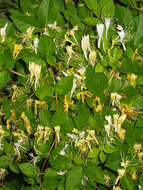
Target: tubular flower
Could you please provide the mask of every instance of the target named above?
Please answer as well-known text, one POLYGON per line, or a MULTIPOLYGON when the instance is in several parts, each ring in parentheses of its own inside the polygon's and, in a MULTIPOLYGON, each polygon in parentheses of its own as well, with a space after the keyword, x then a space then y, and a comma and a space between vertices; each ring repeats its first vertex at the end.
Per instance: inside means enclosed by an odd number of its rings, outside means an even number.
POLYGON ((67 95, 65 95, 64 100, 64 112, 67 113, 68 113, 68 111, 71 105, 72 106, 73 105, 73 101, 71 101, 70 97, 67 95))
POLYGON ((18 140, 15 144, 14 142, 15 147, 15 151, 18 156, 20 157, 21 155, 20 154, 20 150, 24 150, 25 148, 23 145, 24 140, 25 139, 22 138, 18 139, 18 140))
POLYGON ((45 127, 41 125, 38 125, 37 130, 34 135, 37 136, 38 136, 37 143, 39 145, 45 144, 49 139, 50 135, 52 131, 50 130, 52 129, 46 126, 45 127))
POLYGON ((34 84, 35 88, 36 89, 39 83, 40 78, 41 66, 41 65, 36 64, 33 62, 29 62, 29 66, 30 76, 30 82, 32 85, 32 81, 34 77, 35 79, 35 86, 34 84))
POLYGON ((53 21, 55 22, 52 24, 50 24, 46 25, 50 28, 59 32, 61 31, 61 29, 58 25, 57 27, 57 21, 53 21))
POLYGON ((2 44, 5 40, 6 36, 6 29, 8 25, 8 23, 7 23, 3 26, 5 27, 0 28, 0 35, 2 39, 1 38, 1 42, 2 44))
POLYGON ((74 26, 72 30, 70 30, 70 35, 73 36, 74 39, 76 43, 77 43, 77 42, 74 32, 78 30, 78 26, 76 26, 78 25, 74 26))
POLYGON ((45 101, 35 100, 35 106, 34 104, 35 109, 34 112, 36 116, 37 114, 37 106, 39 106, 39 110, 41 108, 47 108, 47 102, 45 101))
POLYGON ((126 33, 123 28, 122 26, 118 25, 117 24, 117 29, 118 31, 117 32, 119 36, 120 39, 119 40, 121 43, 123 47, 124 51, 126 51, 126 48, 124 44, 126 33))
POLYGON ((13 58, 15 59, 23 48, 22 44, 15 44, 14 47, 13 58))
POLYGON ((27 135, 31 135, 32 134, 32 130, 31 125, 29 120, 25 114, 24 111, 21 115, 21 118, 24 120, 27 133, 29 134, 27 135))
POLYGON ((95 131, 93 130, 87 130, 88 134, 87 138, 88 137, 91 141, 93 140, 98 144, 99 144, 97 138, 95 136, 95 131))
POLYGON ((119 169, 117 170, 118 172, 118 176, 115 182, 115 186, 117 184, 120 179, 124 176, 126 171, 124 170, 126 169, 119 169))
POLYGON ((93 100, 93 105, 95 109, 96 112, 100 112, 102 109, 102 103, 101 105, 100 99, 101 98, 97 97, 93 100))
POLYGON ((106 39, 107 37, 107 36, 109 28, 111 22, 111 18, 106 18, 104 19, 106 31, 106 39))
POLYGON ((96 56, 96 51, 92 51, 94 50, 90 51, 89 58, 90 65, 93 67, 95 66, 96 56))
POLYGON ((132 176, 132 180, 137 180, 137 171, 135 171, 133 172, 131 178, 132 176))
POLYGON ((24 42, 28 41, 32 38, 32 34, 35 28, 36 27, 29 27, 28 29, 27 27, 26 34, 23 34, 22 37, 23 37, 22 42, 24 42))
POLYGON ((136 82, 137 74, 136 76, 133 72, 132 74, 129 74, 128 73, 127 78, 132 86, 135 86, 136 82))
POLYGON ((5 171, 7 171, 3 168, 0 168, 0 180, 2 181, 5 176, 5 171))
POLYGON ((70 98, 71 98, 75 90, 77 85, 77 81, 76 78, 73 78, 73 86, 70 93, 70 98))
POLYGON ((27 110, 29 110, 32 104, 33 100, 34 99, 28 99, 27 98, 26 103, 27 110))
POLYGON ((36 38, 34 40, 34 50, 37 55, 38 46, 39 40, 40 39, 36 38))
POLYGON ((87 91, 85 91, 77 93, 77 99, 80 99, 81 96, 82 102, 84 105, 85 103, 85 97, 87 96, 89 98, 93 97, 92 96, 92 94, 91 93, 87 91))
POLYGON ((56 126, 54 127, 55 131, 58 144, 60 141, 60 126, 56 126))
POLYGON ((98 40, 98 48, 100 48, 100 45, 103 33, 104 29, 104 24, 98 24, 96 25, 97 27, 97 31, 99 39, 98 40))
POLYGON ((141 151, 142 145, 140 144, 134 144, 134 147, 135 153, 139 153, 141 151))
POLYGON ((115 92, 116 93, 111 93, 111 98, 112 106, 116 106, 115 105, 119 106, 120 105, 120 101, 122 97, 121 98, 121 94, 120 96, 119 94, 115 92))
POLYGON ((85 36, 83 36, 81 41, 81 45, 84 55, 84 56, 87 61, 87 50, 90 50, 90 44, 89 39, 89 35, 85 36))

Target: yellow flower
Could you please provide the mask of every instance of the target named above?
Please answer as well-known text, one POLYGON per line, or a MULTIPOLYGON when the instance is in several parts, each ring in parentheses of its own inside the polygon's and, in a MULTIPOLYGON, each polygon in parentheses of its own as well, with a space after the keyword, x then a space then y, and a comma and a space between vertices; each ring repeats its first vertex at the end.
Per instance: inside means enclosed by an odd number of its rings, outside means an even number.
POLYGON ((126 130, 122 128, 117 131, 117 132, 122 141, 124 141, 125 137, 126 130))
POLYGON ((2 37, 1 42, 2 44, 5 40, 6 36, 6 29, 8 25, 8 23, 7 23, 3 26, 5 27, 0 28, 0 36, 2 37))
POLYGON ((67 113, 68 113, 69 107, 73 105, 73 101, 71 101, 70 97, 67 95, 65 95, 64 100, 64 112, 67 113))
POLYGON ((73 133, 78 134, 79 134, 78 128, 77 130, 75 127, 72 131, 73 133))
POLYGON ((29 27, 28 29, 27 27, 26 34, 23 34, 22 37, 23 38, 22 41, 23 43, 30 40, 32 38, 32 34, 35 28, 36 27, 29 27))
POLYGON ((54 127, 57 139, 58 144, 60 141, 60 126, 56 126, 54 127))
POLYGON ((35 105, 34 106, 35 108, 34 112, 36 116, 37 114, 37 106, 39 106, 39 109, 43 107, 44 108, 48 107, 47 106, 47 105, 46 101, 35 100, 35 105))
POLYGON ((90 65, 93 67, 95 66, 96 56, 96 51, 92 51, 94 50, 90 51, 89 58, 90 65))
POLYGON ((38 136, 37 143, 38 145, 42 145, 43 144, 47 142, 45 141, 48 141, 52 130, 50 130, 52 129, 46 126, 45 127, 41 125, 38 125, 37 130, 34 135, 37 136, 38 136))
POLYGON ((101 98, 97 97, 93 100, 93 105, 95 109, 96 112, 100 112, 102 109, 102 103, 101 105, 100 99, 101 98))
POLYGON ((136 76, 133 72, 132 74, 127 74, 127 78, 132 86, 135 86, 136 82, 137 74, 136 76))
POLYGON ((132 174, 132 180, 137 180, 137 171, 134 171, 132 174))
POLYGON ((115 105, 119 106, 120 105, 120 101, 122 97, 121 98, 121 94, 120 96, 119 94, 115 92, 116 93, 111 93, 111 98, 112 106, 116 106, 115 105))
POLYGON ((27 135, 31 135, 32 134, 32 130, 30 122, 24 112, 21 114, 21 118, 24 120, 27 133, 29 134, 27 135))
POLYGON ((92 94, 90 92, 86 91, 82 91, 82 92, 77 93, 77 99, 80 99, 81 96, 82 102, 84 105, 85 103, 85 98, 86 96, 90 98, 92 97, 92 94))
POLYGON ((139 153, 141 151, 142 145, 140 144, 134 144, 134 147, 135 153, 139 153))
POLYGON ((20 44, 15 44, 14 46, 14 50, 13 55, 14 59, 15 59, 23 48, 24 47, 20 44))
POLYGON ((86 146, 86 141, 83 139, 82 139, 78 140, 78 141, 75 145, 77 148, 78 146, 79 151, 83 153, 86 153, 88 149, 87 144, 86 146))

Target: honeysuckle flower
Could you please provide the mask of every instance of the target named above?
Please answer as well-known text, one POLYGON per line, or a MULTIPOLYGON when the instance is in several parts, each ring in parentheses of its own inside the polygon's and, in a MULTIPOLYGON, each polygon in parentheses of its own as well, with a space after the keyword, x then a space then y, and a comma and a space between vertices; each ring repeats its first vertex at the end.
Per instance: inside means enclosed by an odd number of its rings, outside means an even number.
POLYGON ((120 96, 119 94, 115 92, 116 93, 111 93, 111 98, 112 106, 116 106, 115 105, 119 106, 120 105, 120 101, 122 97, 121 98, 121 94, 120 96))
POLYGON ((137 180, 137 171, 134 171, 131 176, 132 178, 132 180, 137 180))
POLYGON ((107 36, 109 28, 111 22, 111 18, 106 18, 104 19, 106 31, 106 39, 107 37, 107 36))
POLYGON ((60 141, 60 126, 56 126, 54 127, 55 131, 58 144, 60 141))
POLYGON ((73 56, 74 52, 72 46, 66 46, 66 50, 68 54, 69 57, 71 58, 73 56))
POLYGON ((105 131, 107 132, 108 138, 110 136, 111 126, 112 125, 104 125, 105 131))
POLYGON ((121 25, 117 25, 117 29, 118 31, 117 32, 119 36, 120 39, 119 40, 121 43, 123 47, 124 51, 126 51, 126 48, 124 44, 126 33, 121 25))
POLYGON ((96 112, 100 112, 102 109, 102 105, 100 101, 100 99, 101 98, 97 97, 93 100, 93 102, 92 106, 94 106, 96 112))
POLYGON ((99 144, 97 138, 95 136, 95 131, 93 130, 87 130, 88 134, 87 138, 88 138, 92 141, 93 140, 98 144, 99 144))
POLYGON ((71 98, 77 86, 77 82, 76 78, 73 78, 73 84, 70 94, 70 98, 71 98))
POLYGON ((0 136, 0 150, 3 150, 4 146, 4 144, 2 142, 2 138, 4 137, 0 136))
POLYGON ((78 128, 77 130, 75 127, 72 131, 73 133, 78 134, 79 134, 78 128))
POLYGON ((15 59, 23 48, 22 44, 15 44, 14 47, 13 55, 14 59, 15 59))
POLYGON ((66 171, 60 171, 56 173, 59 175, 65 175, 66 171))
POLYGON ((55 22, 52 24, 50 24, 46 25, 50 28, 59 32, 61 31, 61 29, 58 25, 57 27, 57 21, 53 21, 55 22))
POLYGON ((119 186, 115 186, 117 187, 113 186, 113 190, 122 190, 119 186))
POLYGON ((73 104, 73 100, 72 102, 70 96, 66 95, 65 94, 64 101, 64 112, 67 113, 68 113, 68 111, 71 105, 72 107, 73 104))
POLYGON ((133 145, 135 152, 136 153, 137 153, 141 151, 142 145, 140 144, 134 144, 134 147, 133 145))
POLYGON ((49 140, 50 135, 52 131, 51 128, 50 128, 46 126, 45 127, 41 125, 38 125, 37 130, 34 135, 38 137, 37 142, 38 145, 41 145, 45 143, 49 140))
POLYGON ((126 114, 124 114, 120 116, 118 115, 120 114, 115 114, 113 115, 113 119, 114 123, 113 126, 116 132, 118 132, 121 128, 122 123, 123 123, 126 118, 126 114))
POLYGON ((109 116, 105 116, 105 118, 108 122, 111 127, 112 123, 112 118, 110 114, 109 116))
POLYGON ((78 25, 74 26, 72 30, 70 30, 70 35, 73 36, 74 39, 76 43, 77 43, 77 42, 74 32, 78 30, 78 26, 76 26, 78 25))
POLYGON ((84 36, 86 35, 82 36, 81 45, 81 47, 83 51, 85 59, 87 60, 87 51, 90 50, 90 44, 89 39, 89 35, 84 36))
POLYGON ((24 120, 27 133, 29 134, 27 135, 31 135, 32 131, 32 128, 30 122, 28 118, 25 114, 24 111, 21 115, 21 118, 24 120))
POLYGON ((139 152, 137 155, 140 162, 142 162, 143 154, 143 152, 139 152))
POLYGON ((35 86, 34 84, 35 88, 36 89, 39 83, 40 78, 41 68, 42 66, 37 64, 33 62, 29 62, 29 66, 30 76, 30 83, 32 84, 33 81, 32 81, 34 77, 35 82, 35 86))
POLYGON ((85 134, 85 131, 81 131, 79 134, 80 139, 81 138, 84 138, 85 134))
POLYGON ((7 22, 4 26, 5 27, 0 28, 0 36, 2 37, 1 42, 2 43, 5 41, 6 37, 6 31, 8 24, 7 22))
POLYGON ((65 152, 66 148, 67 150, 68 144, 66 144, 62 150, 61 150, 59 154, 63 156, 65 156, 66 153, 65 152))
POLYGON ((124 169, 118 169, 117 172, 118 172, 118 176, 115 182, 115 186, 121 178, 125 175, 126 170, 124 169))
POLYGON ((132 86, 135 86, 136 82, 137 74, 136 76, 133 72, 132 74, 127 74, 127 78, 132 86))
POLYGON ((75 143, 75 147, 78 147, 79 151, 83 153, 87 152, 88 149, 85 139, 80 139, 75 143))
POLYGON ((5 178, 5 173, 6 169, 2 168, 0 168, 0 180, 3 180, 4 176, 5 178))
POLYGON ((34 164, 35 167, 37 161, 39 157, 40 156, 34 156, 34 154, 32 152, 28 154, 31 156, 32 160, 29 161, 34 164))
POLYGON ((40 39, 36 38, 34 40, 34 50, 37 55, 38 46, 39 40, 40 39))
POLYGON ((85 182, 88 181, 88 177, 85 175, 84 175, 81 181, 81 183, 83 186, 87 183, 85 182))
POLYGON ((77 93, 77 99, 80 99, 81 96, 82 102, 84 105, 85 103, 85 97, 87 96, 89 98, 93 97, 91 96, 93 95, 89 92, 87 91, 84 91, 77 93))
POLYGON ((72 139, 76 141, 78 138, 75 134, 73 134, 67 133, 67 136, 72 139))
POLYGON ((30 40, 32 38, 32 34, 35 28, 36 27, 29 27, 28 29, 27 27, 26 34, 23 34, 22 37, 23 38, 22 41, 23 43, 30 40))
POLYGON ((122 128, 116 132, 118 133, 118 134, 121 140, 124 141, 126 132, 126 130, 122 128))
POLYGON ((20 150, 22 150, 26 149, 23 145, 24 141, 23 138, 22 138, 18 139, 18 140, 15 144, 14 142, 15 148, 15 150, 19 157, 22 156, 20 154, 20 150))
POLYGON ((33 100, 34 99, 30 99, 30 98, 26 100, 26 106, 28 110, 29 110, 32 104, 33 100))
POLYGON ((47 102, 46 101, 36 100, 35 99, 34 109, 35 107, 34 112, 36 116, 38 112, 37 111, 37 107, 39 107, 39 109, 42 108, 47 108, 47 102))
POLYGON ((89 61, 91 66, 94 67, 95 65, 96 55, 96 51, 91 50, 89 56, 89 61))
POLYGON ((104 29, 104 24, 98 24, 96 25, 97 29, 98 37, 99 37, 98 42, 98 48, 100 48, 100 45, 103 33, 104 29))

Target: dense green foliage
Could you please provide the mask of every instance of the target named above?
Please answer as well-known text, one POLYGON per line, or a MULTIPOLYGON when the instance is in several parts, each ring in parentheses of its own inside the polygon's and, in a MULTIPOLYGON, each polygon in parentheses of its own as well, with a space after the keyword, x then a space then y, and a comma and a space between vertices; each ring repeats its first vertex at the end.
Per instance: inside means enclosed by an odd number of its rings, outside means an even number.
POLYGON ((0 140, 0 171, 1 189, 6 190, 93 190, 106 190, 110 189, 117 190, 143 190, 143 65, 143 2, 138 0, 121 0, 117 1, 109 0, 40 0, 16 0, 12 2, 6 1, 0 1, 0 11, 7 14, 0 18, 0 140))

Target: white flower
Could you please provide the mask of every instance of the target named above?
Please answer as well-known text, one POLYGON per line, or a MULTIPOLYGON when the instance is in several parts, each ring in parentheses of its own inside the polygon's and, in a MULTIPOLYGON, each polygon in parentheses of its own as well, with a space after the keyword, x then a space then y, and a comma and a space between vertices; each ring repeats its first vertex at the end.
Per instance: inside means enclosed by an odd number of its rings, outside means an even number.
POLYGON ((105 131, 107 132, 108 138, 110 135, 111 125, 104 125, 105 131))
POLYGON ((34 156, 34 154, 33 153, 29 153, 29 154, 32 158, 32 160, 30 162, 34 164, 35 167, 37 160, 39 157, 40 156, 34 156))
POLYGON ((102 37, 104 29, 104 24, 98 24, 96 25, 97 27, 97 31, 99 39, 98 40, 98 48, 100 48, 100 44, 102 37))
POLYGON ((110 114, 109 116, 105 116, 105 119, 108 121, 109 125, 112 125, 112 119, 110 114))
POLYGON ((92 51, 94 50, 90 51, 89 58, 90 63, 93 68, 95 65, 96 55, 96 51, 92 51))
POLYGON ((85 34, 82 38, 81 42, 81 46, 84 53, 85 58, 87 61, 87 50, 90 50, 90 44, 89 39, 89 35, 85 36, 85 34))
POLYGON ((120 40, 119 40, 121 43, 123 47, 124 51, 126 51, 126 48, 124 44, 124 40, 126 35, 126 33, 123 28, 122 26, 118 25, 117 24, 117 29, 118 31, 117 32, 119 36, 120 40))
POLYGON ((77 81, 76 78, 73 78, 73 86, 70 93, 70 98, 71 98, 75 90, 77 85, 77 81))
POLYGON ((83 131, 79 133, 79 137, 82 138, 84 138, 85 132, 86 131, 83 131))
POLYGON ((4 27, 0 28, 0 35, 2 38, 1 42, 2 44, 5 40, 6 36, 6 29, 8 25, 8 23, 6 23, 4 27))
POLYGON ((5 171, 7 171, 3 168, 0 168, 0 180, 4 180, 3 179, 5 175, 5 171))
POLYGON ((37 53, 37 52, 39 40, 40 39, 36 38, 34 40, 34 48, 36 55, 37 53))
POLYGON ((74 52, 74 51, 72 47, 73 46, 66 46, 66 50, 68 54, 69 58, 71 58, 73 56, 74 52))
POLYGON ((56 126, 54 127, 57 139, 58 144, 60 141, 60 126, 56 126))
POLYGON ((57 21, 56 21, 52 24, 48 24, 47 26, 52 29, 55 30, 57 30, 59 33, 61 30, 61 28, 57 26, 57 21))
POLYGON ((66 171, 60 171, 56 173, 59 175, 65 175, 66 171))
POLYGON ((24 149, 26 148, 22 146, 23 142, 23 138, 19 138, 21 139, 17 139, 19 140, 15 143, 14 143, 16 151, 18 155, 19 157, 20 155, 20 150, 19 149, 25 150, 24 149))
POLYGON ((111 18, 106 18, 104 19, 105 23, 106 33, 106 37, 107 39, 107 35, 111 21, 111 18))
POLYGON ((116 93, 111 93, 111 96, 112 106, 118 105, 117 106, 121 105, 120 104, 120 99, 122 98, 121 95, 115 92, 116 93))
POLYGON ((61 150, 59 154, 63 156, 65 156, 65 150, 67 149, 68 145, 67 143, 64 148, 61 150))
POLYGON ((78 138, 78 137, 74 134, 67 133, 67 136, 76 141, 78 138))
POLYGON ((30 83, 32 83, 33 76, 34 78, 35 76, 35 90, 37 88, 40 77, 41 67, 41 65, 36 64, 33 62, 29 62, 29 70, 31 75, 30 76, 30 83))

